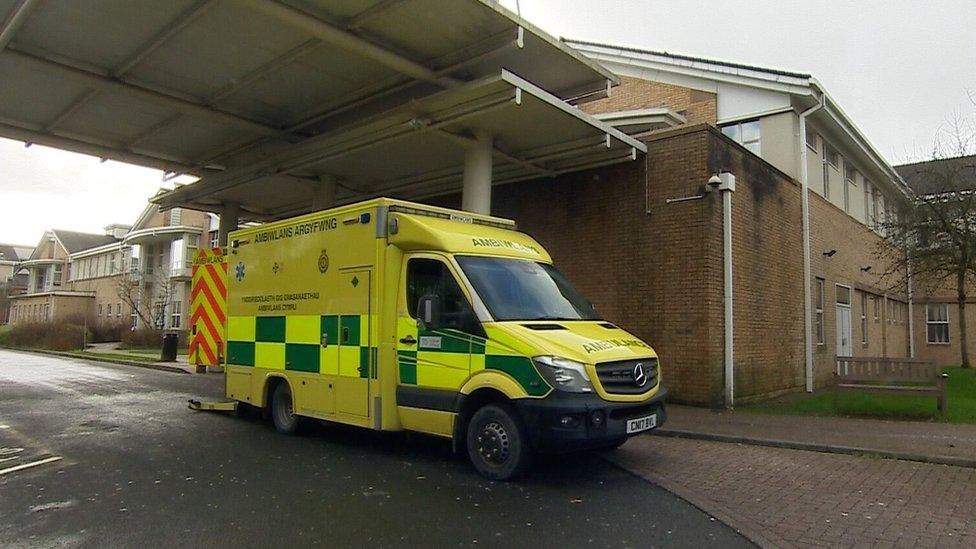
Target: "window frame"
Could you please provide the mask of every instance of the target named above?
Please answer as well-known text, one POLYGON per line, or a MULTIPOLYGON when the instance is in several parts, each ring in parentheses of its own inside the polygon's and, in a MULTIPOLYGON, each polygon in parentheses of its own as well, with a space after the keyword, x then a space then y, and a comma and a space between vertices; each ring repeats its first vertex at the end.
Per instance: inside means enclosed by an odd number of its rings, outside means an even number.
POLYGON ((762 147, 762 139, 761 122, 759 118, 742 120, 722 125, 720 128, 723 134, 739 144, 757 156, 761 157, 762 147), (756 124, 757 132, 757 138, 746 142, 743 138, 743 126, 749 124, 756 124), (736 128, 737 138, 725 132, 726 128, 736 128), (753 150, 751 147, 753 144, 757 147, 758 151, 753 150))
POLYGON ((850 286, 838 283, 835 283, 835 304, 840 306, 851 307, 853 303, 853 288, 850 286), (839 300, 840 294, 839 290, 842 290, 846 291, 847 297, 846 303, 839 300))
POLYGON ((850 213, 851 196, 850 195, 850 187, 857 187, 857 169, 846 159, 844 159, 844 208, 845 212, 850 213))
POLYGON ((861 329, 861 340, 862 346, 868 346, 868 324, 867 313, 868 293, 862 291, 860 294, 860 301, 861 309, 860 313, 861 329))
POLYGON ((417 253, 407 257, 403 264, 402 278, 401 283, 402 297, 401 304, 411 319, 418 319, 417 312, 414 308, 415 304, 410 304, 410 264, 414 261, 436 261, 446 270, 448 275, 457 287, 471 313, 471 326, 464 326, 471 329, 449 328, 470 335, 482 337, 487 337, 482 322, 486 315, 480 311, 485 311, 485 307, 474 295, 461 269, 456 266, 452 258, 438 254, 424 253, 417 253))
POLYGON ((926 304, 926 343, 930 345, 951 345, 950 318, 949 304, 945 302, 930 302, 926 304), (930 328, 934 326, 945 326, 945 341, 932 341, 930 328), (945 312, 945 320, 932 320, 930 313, 932 306, 938 306, 944 308, 945 312))
POLYGON ((819 277, 815 277, 814 285, 815 307, 815 332, 816 342, 818 346, 825 346, 825 321, 824 317, 825 301, 825 279, 819 277))
POLYGON ((817 142, 819 135, 811 126, 809 123, 805 123, 806 135, 804 136, 805 144, 814 154, 819 154, 817 147, 817 142), (812 141, 810 139, 812 136, 812 141))
POLYGON ((182 313, 182 299, 173 299, 170 304, 170 329, 181 329, 182 313))

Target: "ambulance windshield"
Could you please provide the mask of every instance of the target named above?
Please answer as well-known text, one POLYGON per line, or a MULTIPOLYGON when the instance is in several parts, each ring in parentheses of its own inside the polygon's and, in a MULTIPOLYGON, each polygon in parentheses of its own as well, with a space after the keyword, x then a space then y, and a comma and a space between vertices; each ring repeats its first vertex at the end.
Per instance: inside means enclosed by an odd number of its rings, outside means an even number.
POLYGON ((467 256, 456 256, 458 263, 495 320, 501 321, 520 320, 599 320, 592 304, 577 291, 561 273, 552 266, 528 260, 467 256))

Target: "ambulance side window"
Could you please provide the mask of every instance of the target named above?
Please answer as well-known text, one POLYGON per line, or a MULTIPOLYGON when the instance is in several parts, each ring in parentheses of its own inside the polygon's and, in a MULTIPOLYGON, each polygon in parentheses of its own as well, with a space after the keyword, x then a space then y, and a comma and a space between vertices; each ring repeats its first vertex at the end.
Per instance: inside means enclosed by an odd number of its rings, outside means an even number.
POLYGON ((406 294, 408 310, 411 317, 418 318, 417 306, 421 297, 432 294, 440 296, 442 310, 441 315, 443 328, 454 329, 470 333, 478 333, 482 330, 475 314, 452 274, 444 263, 436 259, 416 258, 408 260, 407 271, 406 294))

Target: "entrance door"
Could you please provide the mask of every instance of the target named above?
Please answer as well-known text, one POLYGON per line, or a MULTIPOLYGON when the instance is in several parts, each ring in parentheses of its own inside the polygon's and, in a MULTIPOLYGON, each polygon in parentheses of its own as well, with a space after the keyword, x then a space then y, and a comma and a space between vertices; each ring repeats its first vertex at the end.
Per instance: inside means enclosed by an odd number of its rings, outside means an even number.
POLYGON ((335 402, 337 413, 369 417, 369 381, 374 369, 375 353, 373 349, 372 332, 371 273, 368 269, 358 271, 342 271, 339 275, 339 284, 343 289, 338 300, 338 339, 339 353, 338 376, 336 380, 335 402))
POLYGON ((836 352, 837 356, 853 356, 853 350, 851 316, 851 288, 841 285, 836 285, 836 328, 837 332, 836 339, 836 352))

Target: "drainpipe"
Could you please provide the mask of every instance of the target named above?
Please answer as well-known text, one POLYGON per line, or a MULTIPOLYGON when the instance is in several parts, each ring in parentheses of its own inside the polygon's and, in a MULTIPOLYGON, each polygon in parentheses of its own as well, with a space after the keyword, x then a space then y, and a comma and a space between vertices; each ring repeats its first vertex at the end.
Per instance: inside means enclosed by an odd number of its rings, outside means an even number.
POLYGON ((715 190, 721 192, 723 201, 723 270, 724 292, 723 300, 724 312, 724 394, 726 408, 734 408, 734 350, 733 327, 733 274, 732 267, 733 263, 732 252, 732 195, 735 190, 735 176, 729 172, 722 172, 717 176, 713 176, 708 182, 706 189, 710 191, 715 190))
POLYGON ((813 354, 812 299, 812 290, 811 286, 812 276, 810 241, 809 194, 809 182, 807 156, 807 147, 805 142, 806 130, 806 120, 808 116, 825 107, 826 96, 821 93, 820 102, 816 105, 800 113, 799 118, 799 131, 798 142, 800 146, 800 175, 801 183, 803 266, 804 312, 805 371, 805 386, 807 392, 812 392, 814 387, 813 354))

